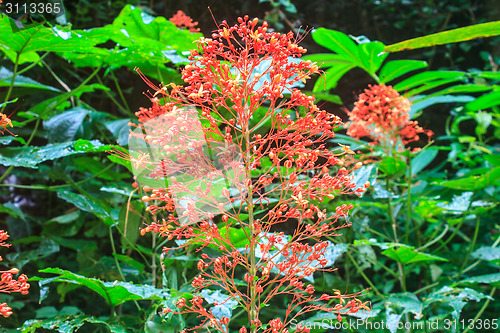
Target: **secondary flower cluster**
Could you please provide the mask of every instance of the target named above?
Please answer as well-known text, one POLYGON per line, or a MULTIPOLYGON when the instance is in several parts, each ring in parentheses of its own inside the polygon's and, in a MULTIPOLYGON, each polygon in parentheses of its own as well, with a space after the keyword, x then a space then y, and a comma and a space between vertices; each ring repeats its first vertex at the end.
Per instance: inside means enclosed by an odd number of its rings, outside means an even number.
POLYGON ((419 140, 419 134, 424 134, 430 137, 433 133, 429 130, 425 130, 419 126, 417 121, 411 121, 410 116, 411 104, 408 99, 402 96, 390 86, 381 85, 371 85, 361 94, 352 111, 346 110, 349 116, 349 122, 347 126, 347 134, 355 138, 367 137, 373 140, 372 144, 400 150, 408 143, 419 140))
MULTIPOLYGON (((22 273, 17 279, 17 280, 13 278, 13 274, 18 274, 19 270, 17 268, 13 268, 5 271, 0 271, 1 274, 0 279, 0 292, 5 293, 19 292, 24 295, 28 294, 28 290, 30 286, 27 282, 28 278, 22 273)), ((10 316, 13 313, 11 308, 5 303, 0 303, 0 314, 6 318, 10 316)), ((0 246, 7 247, 11 246, 5 242, 9 236, 4 230, 0 230, 0 246)), ((0 257, 0 261, 3 259, 0 257)))
POLYGON ((267 22, 258 25, 258 19, 250 20, 244 16, 232 27, 224 21, 210 39, 202 38, 191 52, 190 62, 181 73, 186 86, 182 87, 172 84, 160 88, 142 77, 155 92, 150 96, 154 106, 137 111, 139 123, 131 134, 131 140, 136 143, 130 157, 135 170, 136 184, 144 193, 142 200, 148 203, 148 210, 155 215, 156 222, 142 229, 140 233, 157 232, 177 243, 163 250, 169 255, 181 248, 195 247, 202 252, 197 267, 200 271, 191 284, 196 291, 191 299, 179 298, 175 307, 165 307, 164 313, 196 313, 202 320, 195 329, 208 325, 221 332, 229 332, 230 319, 212 310, 217 306, 230 300, 236 301, 248 313, 248 327, 242 327, 239 332, 285 332, 293 319, 308 312, 321 310, 342 315, 368 309, 366 305, 351 295, 317 293, 314 286, 303 281, 319 271, 332 271, 325 256, 330 243, 320 240, 326 236, 337 236, 340 229, 350 225, 347 218, 353 204, 342 204, 331 213, 319 208, 317 204, 343 194, 360 195, 370 184, 354 184, 352 172, 362 166, 360 162, 348 169, 342 160, 353 153, 347 145, 333 151, 326 144, 334 135, 334 130, 342 125, 340 118, 317 108, 314 97, 302 93, 296 86, 318 71, 316 63, 296 59, 307 51, 298 45, 293 33, 281 34, 267 31, 267 22), (289 303, 281 317, 273 318, 259 311, 276 297, 289 303), (221 289, 227 297, 225 302, 210 305, 204 300, 203 291, 221 289), (293 225, 291 235, 275 230, 278 225, 293 225), (271 129, 266 133, 258 133, 263 124, 271 129), (336 306, 330 300, 339 300, 336 306))
POLYGON ((174 16, 168 20, 173 23, 179 28, 185 28, 189 29, 190 32, 198 32, 201 30, 195 27, 198 25, 198 22, 193 22, 193 20, 182 11, 180 10, 179 9, 177 13, 173 15, 174 16))

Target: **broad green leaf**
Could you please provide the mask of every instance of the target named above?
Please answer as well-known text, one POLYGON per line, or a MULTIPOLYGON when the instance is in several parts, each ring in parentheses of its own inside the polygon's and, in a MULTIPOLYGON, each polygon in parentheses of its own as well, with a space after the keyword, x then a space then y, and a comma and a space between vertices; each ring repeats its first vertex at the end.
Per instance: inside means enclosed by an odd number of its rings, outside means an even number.
POLYGON ((483 174, 477 175, 446 181, 437 182, 437 184, 445 187, 454 189, 458 190, 475 191, 486 187, 494 184, 500 177, 500 167, 496 167, 487 172, 483 174))
POLYGON ((472 39, 500 35, 500 21, 492 22, 474 25, 467 27, 455 29, 417 38, 412 39, 394 44, 385 47, 384 52, 395 52, 433 46, 453 43, 470 40, 472 39))
POLYGON ((84 315, 74 315, 62 314, 63 308, 57 317, 41 320, 37 319, 27 320, 19 330, 24 333, 31 333, 38 329, 45 329, 53 332, 66 333, 70 333, 77 332, 85 323, 100 324, 107 326, 111 333, 126 333, 128 329, 121 324, 109 322, 95 317, 84 315))
POLYGON ((390 156, 385 156, 379 164, 379 169, 387 175, 389 176, 393 176, 402 173, 406 168, 407 167, 405 162, 398 158, 390 156))
POLYGON ((394 60, 386 62, 380 71, 379 76, 381 82, 386 83, 391 81, 403 75, 415 70, 425 68, 429 65, 425 61, 409 60, 394 60))
POLYGON ((10 262, 10 264, 14 264, 17 268, 21 270, 27 263, 40 260, 60 251, 60 247, 55 241, 51 239, 43 238, 37 249, 19 252, 11 252, 6 255, 7 258, 10 262))
POLYGON ((406 91, 424 84, 428 85, 432 82, 437 80, 440 82, 446 80, 451 80, 450 82, 458 81, 465 79, 465 73, 456 71, 430 71, 426 72, 420 73, 414 75, 395 85, 394 89, 400 92, 404 92, 406 91))
POLYGON ((67 190, 62 189, 57 191, 57 196, 62 199, 74 205, 81 210, 92 213, 99 217, 109 225, 113 224, 113 220, 110 214, 110 208, 106 205, 100 200, 92 197, 74 193, 67 190))
POLYGON ((343 105, 343 103, 339 96, 338 95, 328 94, 318 93, 314 93, 314 97, 316 98, 316 101, 320 101, 320 100, 336 104, 341 105, 343 105))
POLYGON ((417 174, 433 161, 437 155, 439 151, 437 148, 431 147, 420 151, 416 156, 412 158, 411 163, 411 170, 412 176, 416 175, 417 174))
POLYGON ((351 63, 352 64, 346 63, 348 64, 337 65, 326 70, 321 77, 319 77, 315 84, 313 88, 313 92, 320 92, 325 90, 327 91, 336 87, 339 80, 349 71, 355 67, 355 65, 351 63))
POLYGON ((427 82, 424 83, 418 87, 415 88, 405 93, 405 96, 413 96, 422 94, 425 92, 436 89, 436 88, 454 83, 455 82, 460 81, 463 79, 461 78, 452 78, 448 79, 440 79, 427 82))
POLYGON ((387 305, 394 305, 394 306, 403 308, 402 314, 407 313, 411 313, 418 318, 422 317, 423 306, 422 302, 418 298, 417 296, 411 293, 400 293, 396 294, 391 294, 386 300, 387 305))
POLYGON ((372 75, 376 73, 379 69, 385 59, 388 55, 388 53, 383 53, 384 44, 378 41, 372 41, 374 42, 365 43, 358 45, 358 49, 360 56, 362 62, 366 71, 372 75))
POLYGON ((99 84, 92 84, 90 85, 82 85, 70 91, 49 99, 47 99, 34 106, 30 110, 30 112, 38 114, 43 118, 50 116, 52 111, 58 107, 65 106, 64 103, 69 105, 68 101, 72 96, 79 97, 84 93, 93 92, 97 89, 104 90, 108 90, 110 89, 99 84))
POLYGON ((485 160, 493 166, 496 167, 500 166, 500 153, 494 153, 496 154, 486 155, 484 156, 485 160))
POLYGON ((72 109, 67 110, 60 114, 54 116, 48 120, 44 122, 44 128, 48 130, 48 137, 54 142, 62 142, 74 140, 78 132, 83 130, 82 126, 84 120, 91 111, 81 107, 77 107, 72 109))
POLYGON ((471 277, 460 281, 455 284, 488 284, 492 285, 496 287, 500 287, 500 273, 491 273, 493 274, 488 274, 484 275, 471 277))
POLYGON ((130 127, 127 125, 130 121, 130 119, 118 119, 120 120, 116 120, 105 122, 104 124, 108 130, 112 133, 115 139, 117 140, 118 144, 123 146, 128 145, 128 141, 130 132, 130 127))
POLYGON ((16 205, 9 201, 9 202, 1 204, 0 205, 0 211, 1 213, 5 213, 15 218, 19 218, 23 220, 26 220, 25 216, 23 212, 20 207, 16 205))
POLYGON ((500 104, 500 91, 496 91, 479 97, 475 100, 466 104, 466 109, 470 111, 484 110, 489 108, 500 104))
MULTIPOLYGON (((41 89, 48 90, 56 92, 60 92, 60 89, 47 85, 38 82, 30 78, 21 75, 17 75, 14 81, 13 87, 19 87, 37 89, 41 89)), ((11 85, 12 77, 13 73, 6 68, 1 66, 0 71, 0 87, 7 87, 11 85)))
POLYGON ((471 289, 467 288, 459 288, 447 286, 443 286, 443 287, 436 291, 431 292, 424 300, 424 308, 427 308, 436 302, 440 303, 445 304, 452 308, 451 314, 454 319, 458 321, 461 313, 466 304, 471 301, 479 301, 486 298, 492 300, 493 298, 489 296, 471 289))
POLYGON ((446 88, 443 89, 437 92, 430 95, 431 96, 435 96, 449 94, 461 94, 476 93, 480 92, 489 91, 493 89, 493 86, 484 85, 480 84, 463 84, 459 85, 454 85, 450 87, 446 88))
POLYGON ((12 20, 5 14, 0 17, 0 48, 12 51, 18 53, 24 53, 36 51, 71 52, 77 51, 82 52, 88 51, 92 46, 94 42, 79 34, 66 28, 56 27, 49 28, 39 24, 35 24, 24 29, 18 29, 12 20))
POLYGON ((338 54, 343 56, 354 64, 360 67, 363 67, 362 63, 360 59, 358 49, 356 44, 353 40, 343 33, 341 32, 324 28, 318 28, 312 32, 312 36, 315 42, 324 47, 338 54))
POLYGON ((0 149, 0 164, 7 166, 23 167, 30 168, 37 168, 37 165, 43 162, 53 160, 67 156, 80 153, 74 149, 74 142, 64 142, 66 143, 50 144, 39 147, 30 146, 24 147, 9 147, 0 149))
POLYGON ((474 251, 471 255, 474 258, 481 259, 479 260, 493 261, 495 262, 500 261, 500 248, 484 246, 474 251))
POLYGON ((330 67, 340 65, 352 64, 351 60, 342 55, 329 53, 319 53, 317 54, 313 54, 303 57, 303 60, 307 61, 308 59, 312 62, 316 62, 320 68, 330 67))
MULTIPOLYGON (((166 291, 147 285, 136 285, 131 283, 118 281, 112 282, 104 282, 98 279, 90 278, 57 268, 47 268, 39 271, 41 273, 57 274, 56 278, 51 278, 49 282, 67 282, 84 286, 96 292, 102 297, 111 305, 116 306, 130 300, 159 299, 164 299, 169 297, 169 295, 166 291)), ((43 281, 48 279, 36 278, 36 280, 43 281)))
POLYGON ((440 95, 438 96, 428 97, 420 99, 411 106, 411 111, 410 113, 412 116, 417 114, 419 111, 436 104, 445 103, 465 103, 476 100, 473 96, 464 95, 460 95, 456 96, 452 95, 440 95))
POLYGON ((139 235, 139 228, 141 224, 143 218, 141 214, 144 210, 144 206, 141 201, 136 200, 131 202, 129 209, 127 204, 123 205, 120 211, 119 218, 119 225, 124 235, 122 238, 122 247, 126 248, 130 246, 130 244, 135 244, 139 235))
POLYGON ((413 247, 402 245, 398 247, 392 247, 388 249, 383 251, 382 253, 390 258, 399 262, 405 265, 411 263, 415 262, 430 261, 448 261, 447 259, 433 255, 416 251, 413 247))
POLYGON ((77 239, 71 238, 73 239, 59 237, 52 234, 51 238, 58 244, 63 247, 69 248, 77 251, 90 250, 96 250, 98 249, 96 240, 81 239, 77 239))
POLYGON ((154 17, 146 13, 139 8, 127 5, 113 22, 105 27, 76 32, 92 40, 99 40, 98 45, 110 40, 117 44, 114 48, 93 47, 84 53, 78 52, 65 52, 64 57, 78 66, 106 66, 113 69, 125 66, 131 69, 138 66, 145 75, 166 82, 172 81, 177 82, 180 77, 176 69, 164 67, 165 63, 179 64, 188 62, 187 56, 190 49, 194 47, 193 42, 203 36, 198 33, 192 33, 187 30, 181 30, 163 17, 154 17))
POLYGON ((116 281, 114 282, 103 282, 104 287, 106 291, 109 296, 111 303, 115 306, 131 300, 160 299, 158 300, 169 298, 169 293, 164 290, 156 288, 147 284, 135 284, 127 282, 116 281))
POLYGON ((118 253, 113 253, 113 256, 119 260, 120 261, 134 268, 138 271, 142 273, 143 272, 145 272, 145 265, 141 263, 127 255, 117 254, 118 253))
POLYGON ((370 165, 366 165, 360 166, 362 167, 357 170, 353 171, 352 175, 354 177, 352 181, 356 186, 353 190, 357 188, 364 188, 365 183, 368 181, 372 184, 374 184, 376 179, 377 171, 378 169, 376 164, 368 164, 370 165))

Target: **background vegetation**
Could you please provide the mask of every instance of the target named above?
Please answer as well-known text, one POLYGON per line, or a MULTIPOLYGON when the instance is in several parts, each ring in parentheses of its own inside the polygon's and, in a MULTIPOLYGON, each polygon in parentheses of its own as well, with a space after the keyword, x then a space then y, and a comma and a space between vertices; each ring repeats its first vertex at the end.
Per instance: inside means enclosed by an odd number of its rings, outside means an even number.
MULTIPOLYGON (((339 237, 332 256, 338 271, 314 277, 317 292, 331 292, 332 288, 354 292, 370 287, 366 300, 372 300, 372 320, 425 322, 440 319, 439 331, 444 331, 445 320, 498 319, 499 303, 495 301, 500 280, 499 194, 500 80, 500 39, 496 37, 381 55, 385 45, 415 37, 499 19, 500 10, 496 1, 449 0, 431 1, 356 0, 352 1, 232 1, 229 5, 222 1, 96 1, 65 2, 66 14, 57 21, 17 30, 6 15, 0 16, 0 109, 13 120, 13 134, 0 137, 0 224, 10 235, 13 246, 1 253, 7 263, 30 277, 31 288, 28 296, 1 294, 0 302, 8 302, 15 314, 0 321, 4 331, 110 332, 178 332, 195 319, 170 316, 163 322, 157 311, 183 293, 189 293, 197 259, 190 252, 160 257, 165 240, 151 235, 140 236, 139 227, 151 220, 138 194, 132 192, 132 179, 128 164, 106 153, 114 144, 127 145, 128 123, 140 106, 149 106, 149 99, 141 93, 148 88, 132 69, 139 67, 151 80, 181 84, 179 68, 185 65, 193 40, 210 35, 217 21, 235 22, 239 14, 267 19, 275 30, 302 33, 305 27, 318 27, 303 40, 310 59, 323 64, 324 76, 304 87, 323 102, 323 107, 347 120, 345 112, 369 84, 387 83, 413 101, 412 114, 420 124, 436 133, 431 144, 422 139, 411 146, 425 148, 417 154, 374 150, 376 163, 365 165, 356 176, 362 185, 367 179, 374 185, 365 196, 353 202, 352 227, 339 237), (199 22, 200 34, 179 29, 167 20, 180 9, 199 22)), ((337 141, 366 153, 364 141, 350 138, 340 131, 337 141)), ((245 319, 238 309, 227 308, 232 315, 231 328, 241 327, 245 319)), ((323 204, 328 211, 343 203, 342 198, 323 204)), ((283 304, 273 304, 268 317, 274 317, 283 304)), ((456 331, 482 332, 487 329, 458 327, 456 331)), ((318 315, 303 320, 318 321, 329 317, 318 315)))

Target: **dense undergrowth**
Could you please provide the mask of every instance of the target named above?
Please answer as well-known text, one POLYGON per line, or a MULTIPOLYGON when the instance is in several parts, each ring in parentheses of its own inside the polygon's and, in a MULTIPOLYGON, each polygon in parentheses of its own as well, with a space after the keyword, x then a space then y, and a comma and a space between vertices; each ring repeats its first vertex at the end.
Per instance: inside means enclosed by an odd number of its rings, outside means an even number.
MULTIPOLYGON (((343 323, 345 332, 375 332, 383 328, 392 332, 409 323, 401 332, 472 332, 495 331, 498 326, 499 245, 500 113, 500 76, 495 58, 469 70, 429 69, 430 50, 419 59, 405 59, 403 49, 415 49, 499 34, 499 22, 392 45, 320 27, 309 34, 325 53, 305 53, 302 66, 297 59, 279 58, 289 66, 290 76, 275 63, 260 62, 252 71, 253 85, 263 102, 245 119, 246 108, 237 111, 236 92, 241 76, 222 65, 218 70, 227 77, 222 87, 195 77, 196 71, 189 63, 195 47, 201 52, 202 33, 184 29, 146 9, 127 5, 116 8, 117 16, 92 29, 78 29, 55 22, 18 27, 8 15, 0 15, 0 112, 13 121, 0 138, 0 228, 9 231, 11 247, 2 254, 5 263, 29 276, 29 295, 1 293, 0 302, 11 306, 13 314, 0 320, 5 332, 177 332, 199 325, 201 320, 178 304, 192 300, 195 288, 199 290, 209 317, 221 323, 204 322, 200 331, 238 331, 243 326, 252 331, 249 319, 257 319, 250 311, 255 302, 239 302, 224 293, 224 287, 200 290, 200 257, 217 258, 221 242, 226 239, 243 254, 259 233, 250 217, 270 222, 263 232, 279 234, 291 244, 294 233, 302 224, 317 225, 325 224, 327 213, 337 213, 338 224, 353 224, 334 237, 328 233, 317 259, 325 270, 308 271, 303 282, 312 285, 311 302, 326 301, 332 312, 307 312, 287 325, 290 332, 296 331, 298 323, 314 332, 330 332, 343 323), (239 209, 238 215, 208 214, 214 229, 200 223, 200 233, 187 245, 175 237, 186 238, 186 224, 167 227, 149 208, 170 200, 165 196, 154 204, 139 167, 147 163, 129 154, 129 122, 137 123, 135 111, 144 106, 141 115, 164 94, 169 101, 198 106, 185 114, 198 116, 213 140, 246 148, 255 145, 259 160, 254 170, 245 167, 247 193, 235 183, 218 193, 239 209), (309 150, 280 149, 283 139, 275 129, 289 121, 298 127, 285 134, 303 138, 313 120, 324 125, 320 134, 322 147, 309 150), (370 84, 350 93, 357 98, 353 106, 336 93, 347 75, 360 72, 370 84), (360 197, 333 193, 333 187, 316 185, 317 172, 343 178, 344 184, 352 184, 360 197), (285 214, 294 204, 301 213, 271 228, 271 214, 285 214), (213 105, 212 112, 205 111, 210 96, 221 93, 230 103, 213 105), (136 67, 151 81, 150 92, 142 95, 145 86, 132 72, 136 67), (334 112, 345 121, 345 126, 331 126, 323 117, 334 112), (347 294, 356 294, 356 301, 348 307, 332 309, 347 294), (203 227, 213 242, 200 252, 195 250, 203 244, 203 227), (231 123, 231 109, 248 122, 246 132, 240 118, 231 123), (291 191, 277 197, 280 182, 285 182, 291 191), (317 115, 311 98, 328 113, 317 115), (292 109, 281 103, 288 98, 297 102, 292 109), (266 206, 252 200, 268 194, 266 206)), ((274 319, 283 317, 291 298, 284 296, 263 303, 259 315, 262 328, 284 332, 274 319)), ((284 14, 294 12, 290 1, 273 2, 267 19, 275 19, 275 27, 288 31, 284 14)), ((248 295, 254 295, 259 286, 255 279, 242 275, 231 280, 237 290, 249 289, 248 295)), ((248 266, 262 279, 280 279, 280 273, 272 269, 280 257, 257 274, 248 251, 248 266)), ((284 244, 277 242, 267 251, 282 251, 284 244)), ((288 57, 303 53, 292 45, 288 57)), ((181 22, 194 29, 192 21, 178 17, 181 22)), ((300 290, 292 274, 284 276, 300 290)), ((253 95, 245 95, 239 100, 250 101, 253 95)), ((217 161, 213 167, 219 170, 224 163, 217 161)), ((74 20, 92 24, 77 15, 74 20)))

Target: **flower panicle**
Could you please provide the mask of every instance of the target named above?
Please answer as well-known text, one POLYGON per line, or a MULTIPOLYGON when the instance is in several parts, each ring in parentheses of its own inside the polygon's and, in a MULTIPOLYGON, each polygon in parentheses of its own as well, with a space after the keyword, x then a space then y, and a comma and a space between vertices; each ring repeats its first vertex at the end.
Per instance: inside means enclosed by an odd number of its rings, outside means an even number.
POLYGON ((383 84, 371 85, 359 96, 358 101, 354 103, 354 107, 352 111, 346 110, 349 116, 349 122, 347 125, 347 134, 355 138, 368 137, 372 140, 372 145, 377 145, 392 148, 401 148, 400 142, 403 146, 420 139, 420 134, 426 135, 429 139, 433 134, 431 130, 426 130, 419 126, 417 121, 410 120, 410 114, 411 104, 407 98, 401 95, 390 86, 383 84))
MULTIPOLYGON (((320 70, 315 62, 298 60, 307 51, 298 45, 293 33, 283 34, 268 31, 268 23, 244 16, 233 27, 224 21, 210 38, 202 38, 191 52, 190 63, 181 71, 185 86, 158 86, 146 81, 155 92, 150 97, 153 106, 141 109, 136 113, 139 123, 132 126, 131 138, 140 140, 144 149, 131 156, 133 167, 140 170, 135 184, 143 193, 141 200, 149 206, 145 209, 155 216, 155 222, 141 228, 141 234, 155 232, 177 244, 163 249, 167 256, 182 249, 195 248, 201 257, 196 266, 200 273, 191 281, 194 292, 191 298, 178 298, 174 308, 164 307, 164 316, 173 313, 196 313, 202 322, 192 330, 207 326, 228 333, 229 318, 214 316, 202 293, 213 288, 220 289, 249 313, 249 331, 284 332, 292 319, 304 313, 321 310, 341 315, 365 309, 356 298, 360 295, 319 295, 312 285, 304 282, 316 272, 333 271, 326 254, 331 243, 321 240, 326 236, 338 236, 341 229, 350 225, 348 217, 353 204, 342 204, 330 212, 320 208, 321 203, 345 194, 361 195, 370 184, 355 184, 354 173, 363 163, 348 164, 344 162, 355 153, 346 145, 335 151, 326 145, 343 123, 340 118, 318 108, 313 97, 303 93, 296 86, 320 70), (267 328, 263 328, 263 316, 259 310, 273 298, 289 295, 289 305, 283 318, 269 319, 267 328), (277 231, 276 227, 292 223, 295 229, 290 235, 277 231), (257 130, 266 119, 272 129, 266 134, 258 134, 257 130), (341 305, 333 306, 320 303, 338 298, 341 305), (149 185, 159 181, 166 186, 149 185), (258 218, 253 212, 259 208, 258 218)), ((246 332, 248 328, 242 327, 239 332, 246 332)))
POLYGON ((186 15, 182 10, 178 10, 178 12, 172 16, 169 20, 169 21, 173 23, 179 28, 187 28, 190 32, 194 33, 200 31, 200 29, 195 27, 198 25, 198 22, 193 22, 192 18, 186 15))

